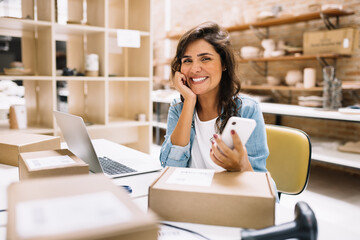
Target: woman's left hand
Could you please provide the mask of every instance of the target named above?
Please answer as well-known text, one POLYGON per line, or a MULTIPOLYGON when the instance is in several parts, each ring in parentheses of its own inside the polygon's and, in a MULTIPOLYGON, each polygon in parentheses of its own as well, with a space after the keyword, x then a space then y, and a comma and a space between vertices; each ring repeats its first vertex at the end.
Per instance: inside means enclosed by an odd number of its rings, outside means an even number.
POLYGON ((215 145, 213 141, 212 147, 210 151, 210 156, 213 162, 225 169, 229 171, 253 171, 252 167, 248 159, 247 151, 245 147, 242 143, 239 137, 235 131, 232 131, 231 134, 234 145, 234 149, 230 149, 221 139, 218 134, 214 134, 214 140, 216 143, 215 145))

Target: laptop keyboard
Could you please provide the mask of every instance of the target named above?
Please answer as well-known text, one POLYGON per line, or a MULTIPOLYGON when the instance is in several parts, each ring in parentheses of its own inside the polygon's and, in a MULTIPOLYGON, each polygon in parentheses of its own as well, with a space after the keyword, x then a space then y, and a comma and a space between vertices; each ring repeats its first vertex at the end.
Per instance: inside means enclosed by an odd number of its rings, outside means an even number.
POLYGON ((99 157, 99 161, 105 173, 109 175, 114 175, 128 173, 135 172, 137 171, 120 163, 112 160, 106 157, 99 157))

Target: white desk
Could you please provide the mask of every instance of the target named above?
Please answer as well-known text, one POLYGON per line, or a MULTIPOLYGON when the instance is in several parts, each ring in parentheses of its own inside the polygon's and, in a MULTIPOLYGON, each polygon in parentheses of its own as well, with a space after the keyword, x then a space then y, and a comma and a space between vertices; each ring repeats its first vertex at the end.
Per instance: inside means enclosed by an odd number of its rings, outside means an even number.
MULTIPOLYGON (((113 179, 113 182, 117 185, 130 185, 134 192, 130 195, 134 201, 142 210, 147 211, 147 203, 148 187, 162 172, 154 172, 150 173, 137 175, 113 179)), ((195 231, 211 239, 230 239, 228 240, 240 239, 240 229, 227 227, 203 225, 199 224, 167 222, 174 225, 195 231)), ((4 165, 0 165, 0 209, 7 209, 6 194, 7 187, 11 182, 18 181, 18 168, 4 165)), ((334 232, 321 233, 321 225, 328 225, 328 219, 318 219, 319 229, 319 239, 330 239, 327 237, 331 236, 331 239, 357 239, 347 231, 349 229, 341 229, 334 227, 334 232)), ((162 225, 159 240, 179 239, 201 239, 195 235, 192 235, 186 232, 163 226, 162 225)), ((276 204, 276 224, 292 221, 294 218, 294 209, 284 206, 286 205, 276 204)), ((97 153, 101 153, 109 150, 114 151, 114 143, 104 140, 95 140, 94 143, 97 153)), ((0 211, 0 240, 5 239, 6 237, 6 230, 7 212, 0 211)), ((130 149, 124 148, 129 150, 126 154, 138 154, 142 155, 143 153, 130 149)), ((118 145, 118 149, 123 149, 123 147, 118 145)), ((154 163, 159 160, 153 159, 154 163)))

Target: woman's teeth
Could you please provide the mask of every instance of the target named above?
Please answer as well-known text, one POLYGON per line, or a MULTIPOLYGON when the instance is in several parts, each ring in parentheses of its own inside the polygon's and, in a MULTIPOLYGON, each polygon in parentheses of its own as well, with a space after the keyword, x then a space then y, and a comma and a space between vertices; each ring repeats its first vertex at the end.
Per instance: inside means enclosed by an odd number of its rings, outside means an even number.
POLYGON ((206 77, 202 77, 200 78, 192 78, 193 81, 196 82, 202 81, 206 79, 206 77))

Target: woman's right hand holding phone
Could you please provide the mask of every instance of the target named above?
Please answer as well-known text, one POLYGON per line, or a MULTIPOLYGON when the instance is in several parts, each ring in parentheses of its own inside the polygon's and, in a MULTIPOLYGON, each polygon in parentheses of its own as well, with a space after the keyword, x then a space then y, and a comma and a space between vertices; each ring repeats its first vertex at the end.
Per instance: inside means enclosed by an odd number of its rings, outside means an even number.
POLYGON ((175 87, 180 93, 183 96, 185 100, 195 101, 196 103, 196 95, 190 88, 187 83, 187 77, 183 74, 181 72, 177 71, 174 75, 173 80, 175 87))

